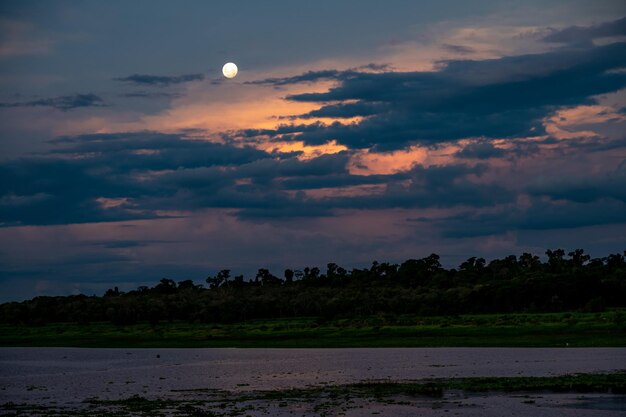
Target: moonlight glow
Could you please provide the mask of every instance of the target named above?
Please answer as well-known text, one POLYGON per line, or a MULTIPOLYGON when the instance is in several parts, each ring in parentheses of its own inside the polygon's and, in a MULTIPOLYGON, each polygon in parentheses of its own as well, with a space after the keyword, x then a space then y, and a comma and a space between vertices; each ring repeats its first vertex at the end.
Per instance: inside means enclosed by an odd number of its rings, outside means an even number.
POLYGON ((234 63, 230 62, 229 62, 224 65, 222 70, 223 74, 226 78, 233 78, 237 75, 238 71, 237 67, 234 63))

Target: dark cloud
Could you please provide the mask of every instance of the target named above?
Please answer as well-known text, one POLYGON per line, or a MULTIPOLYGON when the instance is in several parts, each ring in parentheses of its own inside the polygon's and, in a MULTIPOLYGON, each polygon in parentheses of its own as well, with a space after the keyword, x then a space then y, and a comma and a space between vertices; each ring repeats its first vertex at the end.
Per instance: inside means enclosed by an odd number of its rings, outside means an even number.
POLYGON ((126 77, 114 78, 114 80, 145 86, 167 86, 194 81, 199 81, 205 78, 204 74, 197 73, 199 74, 187 74, 176 76, 149 75, 147 74, 134 74, 126 77))
POLYGON ((328 215, 333 214, 335 209, 360 209, 369 210, 397 208, 453 207, 458 205, 482 207, 511 201, 513 194, 502 187, 492 183, 482 184, 469 180, 469 176, 480 176, 486 170, 486 166, 449 165, 449 166, 416 167, 407 172, 389 175, 360 176, 343 174, 335 174, 312 177, 293 178, 279 182, 274 190, 295 189, 301 190, 349 187, 357 185, 383 185, 381 193, 374 191, 364 195, 331 196, 315 199, 306 197, 303 193, 297 194, 286 202, 284 198, 275 198, 279 195, 286 196, 282 191, 271 200, 278 210, 268 210, 262 215, 263 205, 245 208, 239 213, 240 217, 249 218, 255 216, 272 217, 289 216, 302 217, 328 215))
POLYGON ((158 216, 127 203, 124 199, 139 195, 142 188, 126 176, 106 175, 98 171, 99 166, 89 166, 89 159, 80 161, 51 158, 29 158, 3 163, 0 167, 0 225, 7 226, 29 224, 38 225, 76 223, 154 218, 158 216), (105 207, 98 198, 119 199, 119 206, 105 207))
POLYGON ((162 92, 153 92, 138 91, 132 92, 122 94, 119 96, 126 98, 163 98, 167 99, 180 97, 180 94, 174 93, 162 92))
POLYGON ((101 252, 97 253, 84 253, 77 255, 70 256, 47 263, 46 266, 50 267, 58 265, 62 267, 63 265, 68 264, 73 266, 98 265, 116 263, 126 263, 132 261, 130 257, 125 255, 113 253, 104 253, 101 252))
POLYGON ((510 231, 568 229, 609 224, 626 225, 626 161, 607 174, 590 174, 584 177, 572 178, 557 178, 531 183, 522 192, 527 192, 530 199, 528 204, 505 204, 487 212, 467 211, 453 216, 431 219, 423 218, 414 220, 422 222, 431 222, 439 226, 445 237, 459 238, 502 234, 510 231))
POLYGON ((160 198, 172 197, 176 190, 160 188, 157 172, 215 166, 227 167, 269 157, 266 153, 254 149, 187 139, 182 136, 144 132, 140 133, 89 135, 60 138, 53 142, 60 147, 44 156, 6 161, 0 164, 0 225, 7 226, 30 224, 37 225, 114 221, 165 217, 156 212, 161 208, 144 203, 160 198))
POLYGON ((50 107, 64 111, 66 111, 78 108, 91 107, 103 107, 105 104, 102 98, 94 94, 88 93, 90 94, 78 94, 40 99, 23 102, 0 103, 0 107, 50 107))
POLYGON ((527 211, 525 215, 519 223, 519 228, 523 230, 545 230, 573 228, 609 224, 622 224, 626 223, 626 206, 621 203, 609 200, 599 200, 589 204, 581 203, 573 203, 565 205, 559 204, 535 204, 532 209, 527 211), (598 213, 603 213, 599 217, 598 213))
POLYGON ((306 93, 289 96, 289 100, 322 103, 330 101, 361 100, 367 102, 380 102, 409 107, 412 111, 482 114, 492 113, 499 109, 511 110, 550 105, 576 104, 588 96, 618 89, 624 85, 625 75, 605 73, 609 70, 620 68, 626 64, 626 43, 616 43, 609 45, 579 49, 563 49, 540 54, 523 55, 484 60, 459 60, 442 62, 440 70, 431 72, 396 72, 348 74, 339 85, 323 93, 306 93))
POLYGON ((100 247, 108 249, 121 249, 132 248, 145 247, 157 244, 173 243, 177 243, 176 241, 168 240, 102 240, 104 241, 86 242, 81 242, 80 246, 84 245, 91 246, 100 247))
POLYGON ((547 53, 506 57, 479 61, 461 60, 443 62, 438 70, 429 72, 389 72, 375 73, 352 70, 340 72, 334 70, 310 72, 298 76, 259 81, 266 84, 282 85, 286 83, 314 81, 323 78, 334 78, 339 84, 325 92, 294 94, 286 98, 293 101, 319 103, 322 107, 299 117, 321 117, 350 118, 360 116, 366 118, 358 123, 342 124, 285 125, 273 130, 238 132, 242 136, 253 137, 258 135, 285 140, 301 140, 308 144, 318 145, 333 139, 351 148, 374 148, 378 150, 401 149, 412 143, 434 143, 471 137, 502 138, 530 137, 544 134, 543 119, 559 107, 593 103, 593 96, 616 91, 626 86, 626 73, 611 70, 626 67, 626 43, 616 43, 604 46, 556 50, 547 53))
MULTIPOLYGON (((564 200, 581 203, 586 203, 596 201, 603 199, 613 199, 626 204, 626 159, 619 166, 616 170, 602 176, 594 175, 588 175, 575 178, 549 179, 528 186, 527 190, 531 195, 542 196, 547 196, 555 200, 564 200)), ((626 205, 623 210, 626 212, 626 205)))
POLYGON ((454 154, 459 158, 464 158, 485 159, 501 157, 506 153, 504 149, 500 148, 496 148, 492 143, 488 142, 475 142, 467 145, 461 150, 454 154))
POLYGON ((313 82, 326 79, 343 79, 355 73, 352 71, 326 70, 322 70, 320 71, 309 71, 299 75, 288 77, 277 77, 260 80, 248 81, 244 83, 247 84, 268 85, 277 86, 307 82, 313 82))
POLYGON ((624 204, 613 200, 600 200, 588 203, 570 202, 565 204, 534 199, 530 207, 525 208, 518 205, 510 205, 504 206, 494 212, 485 213, 467 212, 454 216, 437 219, 418 219, 422 221, 432 222, 439 226, 444 237, 453 238, 463 238, 504 234, 511 231, 532 230, 550 230, 567 229, 610 224, 622 225, 626 224, 626 208, 624 204))
POLYGON ((330 207, 324 207, 312 199, 307 199, 303 193, 292 193, 290 189, 281 185, 288 178, 309 177, 317 177, 322 178, 346 172, 347 155, 341 154, 322 156, 308 161, 301 161, 293 157, 286 159, 267 158, 238 166, 230 170, 225 170, 221 167, 212 167, 182 170, 164 174, 159 180, 159 188, 170 191, 175 198, 156 198, 145 202, 160 208, 184 207, 188 209, 197 209, 214 207, 235 209, 242 213, 246 210, 255 212, 268 211, 262 217, 278 217, 278 212, 298 214, 311 213, 330 213, 330 207))
POLYGON ((448 44, 444 44, 443 47, 447 50, 454 53, 461 54, 470 54, 475 52, 475 49, 472 48, 468 46, 460 45, 448 44))
MULTIPOLYGON (((488 206, 512 200, 512 194, 501 186, 477 181, 487 170, 487 165, 417 166, 406 172, 388 175, 352 175, 347 169, 350 153, 342 152, 300 161, 296 155, 273 155, 237 144, 221 144, 189 139, 182 135, 147 132, 99 134, 57 138, 52 143, 57 147, 43 156, 6 161, 0 165, 0 221, 2 226, 63 224, 161 218, 168 216, 167 212, 183 213, 209 208, 229 208, 241 219, 269 219, 330 216, 338 209, 372 209, 421 207, 488 206), (377 185, 379 189, 367 195, 331 194, 325 197, 308 195, 306 191, 320 189, 348 189, 362 185, 377 185)), ((122 242, 114 245, 135 245, 122 242)))
POLYGON ((333 174, 322 176, 305 176, 289 178, 281 182, 281 186, 285 189, 300 190, 347 187, 365 185, 377 185, 390 183, 392 181, 409 178, 406 173, 389 175, 353 175, 346 173, 333 174))
POLYGON ((590 42, 594 39, 598 38, 626 36, 626 17, 613 21, 585 27, 577 26, 572 26, 557 30, 553 30, 546 36, 542 40, 546 42, 563 43, 585 43, 590 42))
MULTIPOLYGON (((472 114, 458 113, 443 113, 413 112, 408 108, 396 108, 385 113, 374 114, 362 121, 348 124, 336 122, 329 124, 318 123, 305 125, 296 125, 282 126, 274 130, 257 131, 253 130, 240 131, 235 134, 252 138, 260 134, 272 139, 304 141, 308 145, 321 145, 333 140, 350 148, 372 148, 379 151, 401 150, 414 143, 433 144, 470 137, 490 136, 502 138, 532 136, 543 132, 542 119, 546 114, 545 110, 533 109, 513 111, 504 111, 480 116, 472 114)), ((351 108, 352 104, 347 105, 323 107, 315 112, 319 114, 329 114, 328 110, 338 117, 353 117, 359 114, 348 114, 347 109, 351 108)))
POLYGON ((319 109, 297 117, 306 118, 317 118, 321 117, 334 118, 350 118, 358 116, 364 117, 383 113, 391 107, 385 103, 374 103, 358 102, 356 103, 351 103, 332 105, 326 105, 319 109))
POLYGON ((292 84, 316 82, 322 80, 344 80, 354 76, 357 76, 363 73, 369 73, 385 71, 390 69, 390 66, 386 64, 381 64, 371 63, 365 65, 340 71, 334 69, 313 71, 309 71, 299 75, 288 77, 277 77, 244 82, 246 84, 261 85, 280 86, 292 84))
POLYGON ((58 147, 44 156, 7 161, 0 165, 0 224, 4 226, 61 224, 159 218, 168 216, 159 213, 164 210, 189 211, 210 207, 274 211, 301 206, 301 214, 306 211, 320 213, 329 209, 313 205, 307 209, 302 194, 294 195, 280 186, 284 178, 324 176, 346 173, 347 154, 326 155, 303 162, 290 155, 282 159, 252 148, 190 139, 180 135, 142 132, 133 133, 86 135, 58 138, 52 142, 58 147))
POLYGON ((366 70, 374 72, 380 72, 392 70, 392 66, 388 64, 373 63, 369 63, 364 65, 353 68, 356 70, 366 70))
POLYGON ((237 165, 270 157, 267 153, 248 147, 237 147, 232 145, 215 143, 203 140, 186 139, 184 135, 153 132, 135 132, 131 133, 96 134, 57 138, 52 142, 58 146, 50 152, 51 155, 88 155, 90 165, 105 167, 107 172, 113 172, 126 173, 130 171, 144 171, 175 170, 179 168, 193 168, 220 165, 237 165))
POLYGON ((568 148, 576 151, 595 152, 600 152, 617 149, 626 148, 626 138, 612 140, 604 138, 596 138, 579 139, 575 141, 569 141, 564 145, 568 148))
POLYGON ((101 243, 100 245, 105 248, 110 249, 121 249, 139 247, 144 247, 148 245, 146 242, 134 240, 118 240, 114 241, 110 241, 101 243))
POLYGON ((238 170, 238 175, 245 177, 254 177, 257 181, 263 178, 269 178, 299 176, 322 176, 347 172, 348 154, 344 152, 339 153, 323 155, 313 159, 302 161, 295 158, 291 158, 282 160, 278 159, 270 159, 258 160, 241 166, 238 170))
POLYGON ((358 209, 359 208, 377 209, 398 208, 419 208, 467 206, 476 207, 485 207, 510 202, 515 197, 512 192, 497 184, 491 183, 481 183, 469 179, 470 176, 481 176, 487 168, 485 165, 468 166, 463 164, 427 167, 417 166, 407 173, 399 176, 404 181, 388 182, 382 194, 373 194, 361 196, 329 198, 323 201, 335 207, 358 209))

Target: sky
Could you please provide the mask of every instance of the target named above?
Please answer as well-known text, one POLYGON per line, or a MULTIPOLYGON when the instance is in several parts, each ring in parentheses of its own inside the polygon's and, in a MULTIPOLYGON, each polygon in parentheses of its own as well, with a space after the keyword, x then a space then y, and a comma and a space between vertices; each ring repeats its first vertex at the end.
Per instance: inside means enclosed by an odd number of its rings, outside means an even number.
POLYGON ((443 265, 452 268, 473 255, 489 259, 526 252, 543 255, 547 248, 584 249, 594 258, 626 250, 626 3, 614 0, 496 1, 244 1, 230 2, 182 1, 5 1, 0 4, 0 301, 21 300, 40 295, 101 294, 114 285, 125 291, 166 278, 199 282, 225 268, 253 279, 257 268, 267 268, 280 277, 283 270, 336 263, 348 269, 439 254, 443 265), (222 64, 231 61, 240 67, 236 79, 222 77, 222 64))

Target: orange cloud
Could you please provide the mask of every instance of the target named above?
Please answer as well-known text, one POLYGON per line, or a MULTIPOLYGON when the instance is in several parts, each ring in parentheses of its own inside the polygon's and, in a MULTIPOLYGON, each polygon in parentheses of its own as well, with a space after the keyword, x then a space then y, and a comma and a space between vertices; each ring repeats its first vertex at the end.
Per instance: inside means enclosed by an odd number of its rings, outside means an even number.
POLYGON ((384 193, 386 189, 386 184, 366 184, 364 185, 328 188, 320 188, 307 190, 303 190, 307 197, 319 199, 330 197, 350 197, 365 196, 380 195, 384 193))
POLYGON ((552 137, 559 139, 570 139, 596 137, 598 133, 591 129, 593 125, 600 124, 612 121, 626 121, 626 116, 619 113, 611 107, 600 105, 582 105, 557 111, 543 122, 546 130, 552 137))
POLYGON ((460 145, 452 144, 440 146, 436 148, 429 148, 418 145, 412 146, 407 149, 388 152, 375 152, 368 149, 359 151, 353 154, 349 163, 349 172, 354 175, 374 175, 376 174, 387 175, 409 170, 418 165, 426 166, 451 164, 454 160, 454 153, 460 149, 460 145))
POLYGON ((269 152, 289 153, 292 152, 302 152, 297 159, 304 160, 312 159, 325 154, 334 154, 348 149, 346 146, 338 144, 336 140, 332 140, 322 145, 305 145, 303 141, 283 142, 278 141, 264 142, 257 144, 256 148, 269 152))

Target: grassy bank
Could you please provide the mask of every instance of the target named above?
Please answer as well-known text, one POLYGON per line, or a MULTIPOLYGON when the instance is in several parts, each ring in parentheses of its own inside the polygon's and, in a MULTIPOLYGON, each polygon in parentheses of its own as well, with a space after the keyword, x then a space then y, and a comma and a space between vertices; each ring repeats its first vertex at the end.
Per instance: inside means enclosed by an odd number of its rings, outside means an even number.
POLYGON ((323 320, 312 318, 269 320, 230 324, 211 324, 176 322, 166 322, 155 325, 144 323, 121 327, 106 323, 77 324, 65 323, 31 326, 0 325, 0 346, 136 347, 287 347, 292 348, 315 347, 441 347, 445 346, 520 347, 615 347, 626 346, 626 326, 623 311, 614 310, 600 313, 501 314, 485 315, 466 315, 454 317, 424 317, 406 316, 351 319, 323 320))

